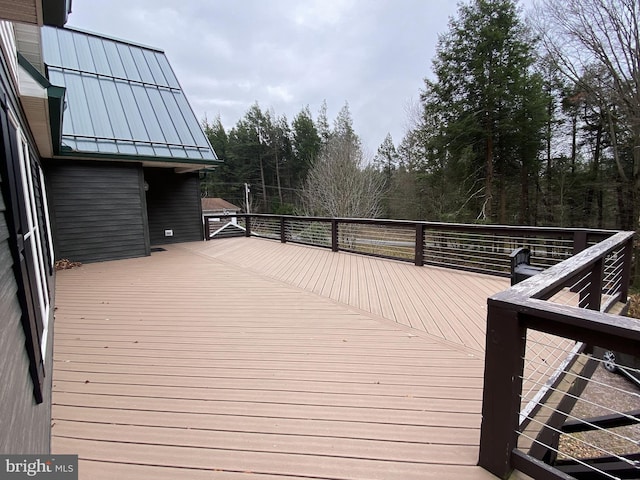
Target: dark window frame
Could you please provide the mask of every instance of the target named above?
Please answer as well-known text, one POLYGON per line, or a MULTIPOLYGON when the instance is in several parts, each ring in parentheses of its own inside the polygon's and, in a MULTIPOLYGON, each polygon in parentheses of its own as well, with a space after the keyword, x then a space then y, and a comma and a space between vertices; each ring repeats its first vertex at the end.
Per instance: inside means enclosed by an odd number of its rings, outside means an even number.
POLYGON ((45 371, 42 355, 42 343, 48 340, 42 337, 43 323, 37 298, 37 271, 32 259, 31 242, 24 239, 25 233, 29 231, 25 198, 22 186, 22 175, 20 169, 19 142, 16 128, 10 122, 5 92, 0 92, 0 149, 5 160, 0 162, 0 173, 3 179, 3 192, 6 209, 5 213, 9 232, 9 244, 12 256, 14 273, 18 287, 17 295, 22 312, 21 319, 25 334, 25 346, 30 364, 29 371, 33 382, 35 403, 43 403, 43 396, 45 371))

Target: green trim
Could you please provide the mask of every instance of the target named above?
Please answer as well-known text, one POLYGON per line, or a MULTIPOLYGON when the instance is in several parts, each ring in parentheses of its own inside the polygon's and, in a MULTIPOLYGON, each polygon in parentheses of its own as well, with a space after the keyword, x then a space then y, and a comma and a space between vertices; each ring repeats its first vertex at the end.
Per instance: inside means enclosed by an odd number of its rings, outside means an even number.
POLYGON ((45 89, 49 88, 52 85, 46 77, 19 52, 17 54, 18 64, 23 67, 32 78, 45 89))
POLYGON ((17 57, 19 65, 40 85, 46 90, 48 99, 49 115, 49 125, 51 133, 52 142, 52 146, 54 154, 59 154, 61 149, 62 131, 62 126, 66 88, 64 87, 52 85, 47 78, 42 75, 19 51, 17 57))
POLYGON ((53 152, 55 156, 61 152, 61 142, 63 130, 62 128, 63 122, 63 116, 65 101, 65 96, 66 88, 53 85, 47 89, 49 109, 49 117, 53 152))
POLYGON ((66 23, 68 19, 68 15, 71 11, 71 0, 42 0, 43 24, 58 27, 63 27, 66 23))
POLYGON ((59 157, 70 158, 81 158, 87 160, 115 160, 127 162, 157 162, 180 165, 189 165, 216 166, 223 162, 218 159, 213 160, 203 159, 195 159, 152 156, 129 155, 123 154, 102 153, 90 152, 80 152, 69 149, 69 147, 63 147, 59 153, 59 157))

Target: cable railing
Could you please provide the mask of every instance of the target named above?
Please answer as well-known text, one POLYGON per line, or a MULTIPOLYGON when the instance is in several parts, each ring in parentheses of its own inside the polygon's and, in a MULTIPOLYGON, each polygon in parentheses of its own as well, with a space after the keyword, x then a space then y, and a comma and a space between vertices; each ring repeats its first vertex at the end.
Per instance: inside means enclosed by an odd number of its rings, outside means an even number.
POLYGON ((281 240, 281 222, 279 218, 275 217, 252 217, 250 223, 250 234, 254 236, 278 240, 281 240))
POLYGON ((331 222, 322 220, 314 221, 309 221, 289 220, 284 223, 285 241, 294 243, 331 248, 331 222))
MULTIPOLYGON (((640 390, 612 385, 593 376, 607 354, 635 354, 640 336, 640 321, 609 313, 622 310, 627 300, 632 254, 633 233, 597 230, 450 224, 406 221, 237 214, 237 222, 247 237, 251 236, 409 262, 419 266, 428 265, 501 276, 512 276, 511 256, 515 249, 526 248, 530 254, 530 264, 541 272, 508 290, 489 298, 488 305, 484 398, 479 465, 505 479, 515 468, 535 478, 551 479, 582 478, 620 478, 620 471, 629 478, 640 465, 639 429, 628 432, 624 428, 638 428, 640 412, 595 400, 582 394, 594 385, 640 405, 640 390), (599 413, 580 413, 590 409, 599 413)), ((638 369, 627 365, 622 371, 640 378, 638 369)))
MULTIPOLYGON (((557 372, 564 377, 564 383, 552 384, 538 383, 540 390, 549 393, 546 401, 533 404, 539 409, 530 408, 520 412, 520 428, 518 432, 518 453, 528 452, 528 456, 541 460, 558 470, 557 477, 551 476, 547 478, 563 478, 561 474, 568 474, 576 478, 637 478, 640 474, 640 450, 638 430, 640 423, 640 390, 631 384, 618 382, 603 373, 603 360, 598 356, 586 351, 581 344, 577 344, 573 364, 567 363, 557 372), (588 391, 607 391, 605 402, 600 395, 591 396, 588 391), (631 411, 629 405, 636 406, 631 411)), ((636 376, 640 371, 634 369, 636 376)))
POLYGON ((547 268, 563 261, 588 247, 609 237, 615 232, 602 230, 526 227, 491 225, 473 225, 376 219, 362 219, 246 214, 235 214, 246 235, 320 247, 330 248, 334 251, 342 251, 403 261, 412 262, 419 266, 428 265, 507 277, 511 273, 509 256, 516 248, 527 247, 531 252, 531 262, 534 266, 547 268))
MULTIPOLYGON (((603 368, 603 350, 636 356, 640 337, 640 321, 606 312, 626 304, 632 255, 633 232, 619 232, 560 263, 489 299, 488 305, 483 412, 479 465, 501 478, 507 478, 514 468, 532 477, 544 479, 591 478, 637 478, 640 474, 640 390, 632 384, 614 385, 603 368), (608 395, 594 395, 589 392, 604 388, 608 395)), ((640 378, 640 372, 632 366, 625 371, 640 378)))
POLYGON ((361 254, 378 256, 407 261, 415 261, 415 226, 402 224, 372 224, 338 223, 338 250, 361 254))

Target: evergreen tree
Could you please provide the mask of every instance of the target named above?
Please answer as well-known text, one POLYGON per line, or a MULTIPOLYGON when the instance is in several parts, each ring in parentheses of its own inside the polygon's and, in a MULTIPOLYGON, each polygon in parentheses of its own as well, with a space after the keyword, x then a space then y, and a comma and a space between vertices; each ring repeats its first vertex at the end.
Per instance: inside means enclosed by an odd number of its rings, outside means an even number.
MULTIPOLYGON (((422 94, 425 116, 424 128, 434 127, 435 131, 426 133, 430 143, 429 150, 444 161, 445 174, 454 173, 469 196, 459 201, 472 209, 480 220, 506 222, 510 179, 517 170, 523 179, 528 178, 545 119, 544 105, 538 100, 544 97, 541 80, 530 71, 534 61, 534 44, 528 31, 518 16, 513 0, 474 0, 469 4, 460 6, 457 17, 450 21, 449 32, 440 38, 433 66, 436 80, 425 80, 425 89, 422 94), (525 148, 517 145, 524 138, 532 139, 525 148)), ((520 206, 522 218, 528 216, 526 197, 520 206)))
POLYGON ((376 168, 382 172, 384 172, 388 185, 391 180, 392 174, 399 164, 399 156, 394 144, 391 134, 388 132, 383 142, 379 147, 373 162, 376 168))
POLYGON ((312 117, 308 105, 298 113, 293 120, 292 125, 293 160, 291 167, 292 186, 295 188, 301 188, 308 171, 313 165, 320 152, 321 144, 321 138, 312 117))
POLYGON ((222 124, 219 114, 214 121, 210 124, 206 118, 202 124, 204 132, 208 139, 218 158, 222 163, 213 169, 205 170, 201 176, 201 184, 202 196, 207 197, 229 197, 229 188, 230 184, 236 181, 235 171, 227 161, 228 136, 222 124))
POLYGON ((317 121, 316 122, 316 126, 322 145, 324 145, 328 142, 330 135, 330 128, 328 119, 327 108, 327 104, 325 99, 323 102, 318 113, 317 121))

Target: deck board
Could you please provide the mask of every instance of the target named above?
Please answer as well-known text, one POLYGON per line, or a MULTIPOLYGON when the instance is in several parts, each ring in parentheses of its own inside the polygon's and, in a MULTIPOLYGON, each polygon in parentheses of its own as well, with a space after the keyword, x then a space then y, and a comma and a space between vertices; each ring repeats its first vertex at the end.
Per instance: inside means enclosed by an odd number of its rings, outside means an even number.
MULTIPOLYGON (((480 306, 462 315, 446 292, 436 293, 431 281, 461 291, 480 296, 478 285, 467 281, 465 275, 438 270, 432 278, 411 265, 297 246, 287 255, 278 242, 247 239, 170 246, 150 257, 86 265, 58 273, 56 302, 52 452, 80 454, 80 479, 133 478, 139 479, 210 478, 236 480, 317 479, 349 480, 446 478, 483 479, 495 478, 477 466, 483 370, 481 347, 476 339, 481 321, 475 318, 461 335, 452 336, 459 323, 483 312, 480 306), (417 295, 427 287, 431 295, 417 295)), ((500 289, 504 282, 499 280, 484 287, 500 289)))
POLYGON ((460 455, 457 456, 458 465, 450 465, 438 459, 436 463, 362 458, 362 453, 355 457, 340 456, 338 444, 333 455, 297 454, 292 452, 262 451, 233 450, 229 448, 219 449, 204 447, 200 448, 182 445, 166 445, 93 440, 62 437, 58 441, 66 450, 83 449, 89 458, 100 457, 112 461, 117 459, 122 463, 140 463, 144 465, 178 467, 185 469, 205 470, 209 469, 216 479, 219 471, 230 473, 244 473, 247 479, 256 474, 262 475, 269 474, 290 476, 296 478, 311 478, 356 480, 365 478, 372 480, 394 478, 417 479, 433 478, 482 479, 495 478, 479 467, 460 464, 460 455))
POLYGON ((509 287, 508 279, 435 267, 407 268, 408 262, 398 262, 341 252, 336 253, 323 249, 249 238, 235 238, 202 243, 186 244, 188 248, 200 254, 212 257, 337 301, 449 341, 478 353, 484 350, 485 336, 486 298, 509 287), (278 269, 272 268, 274 258, 279 260, 278 269), (245 248, 237 248, 238 243, 243 244, 245 248), (311 269, 310 264, 319 266, 311 269))

